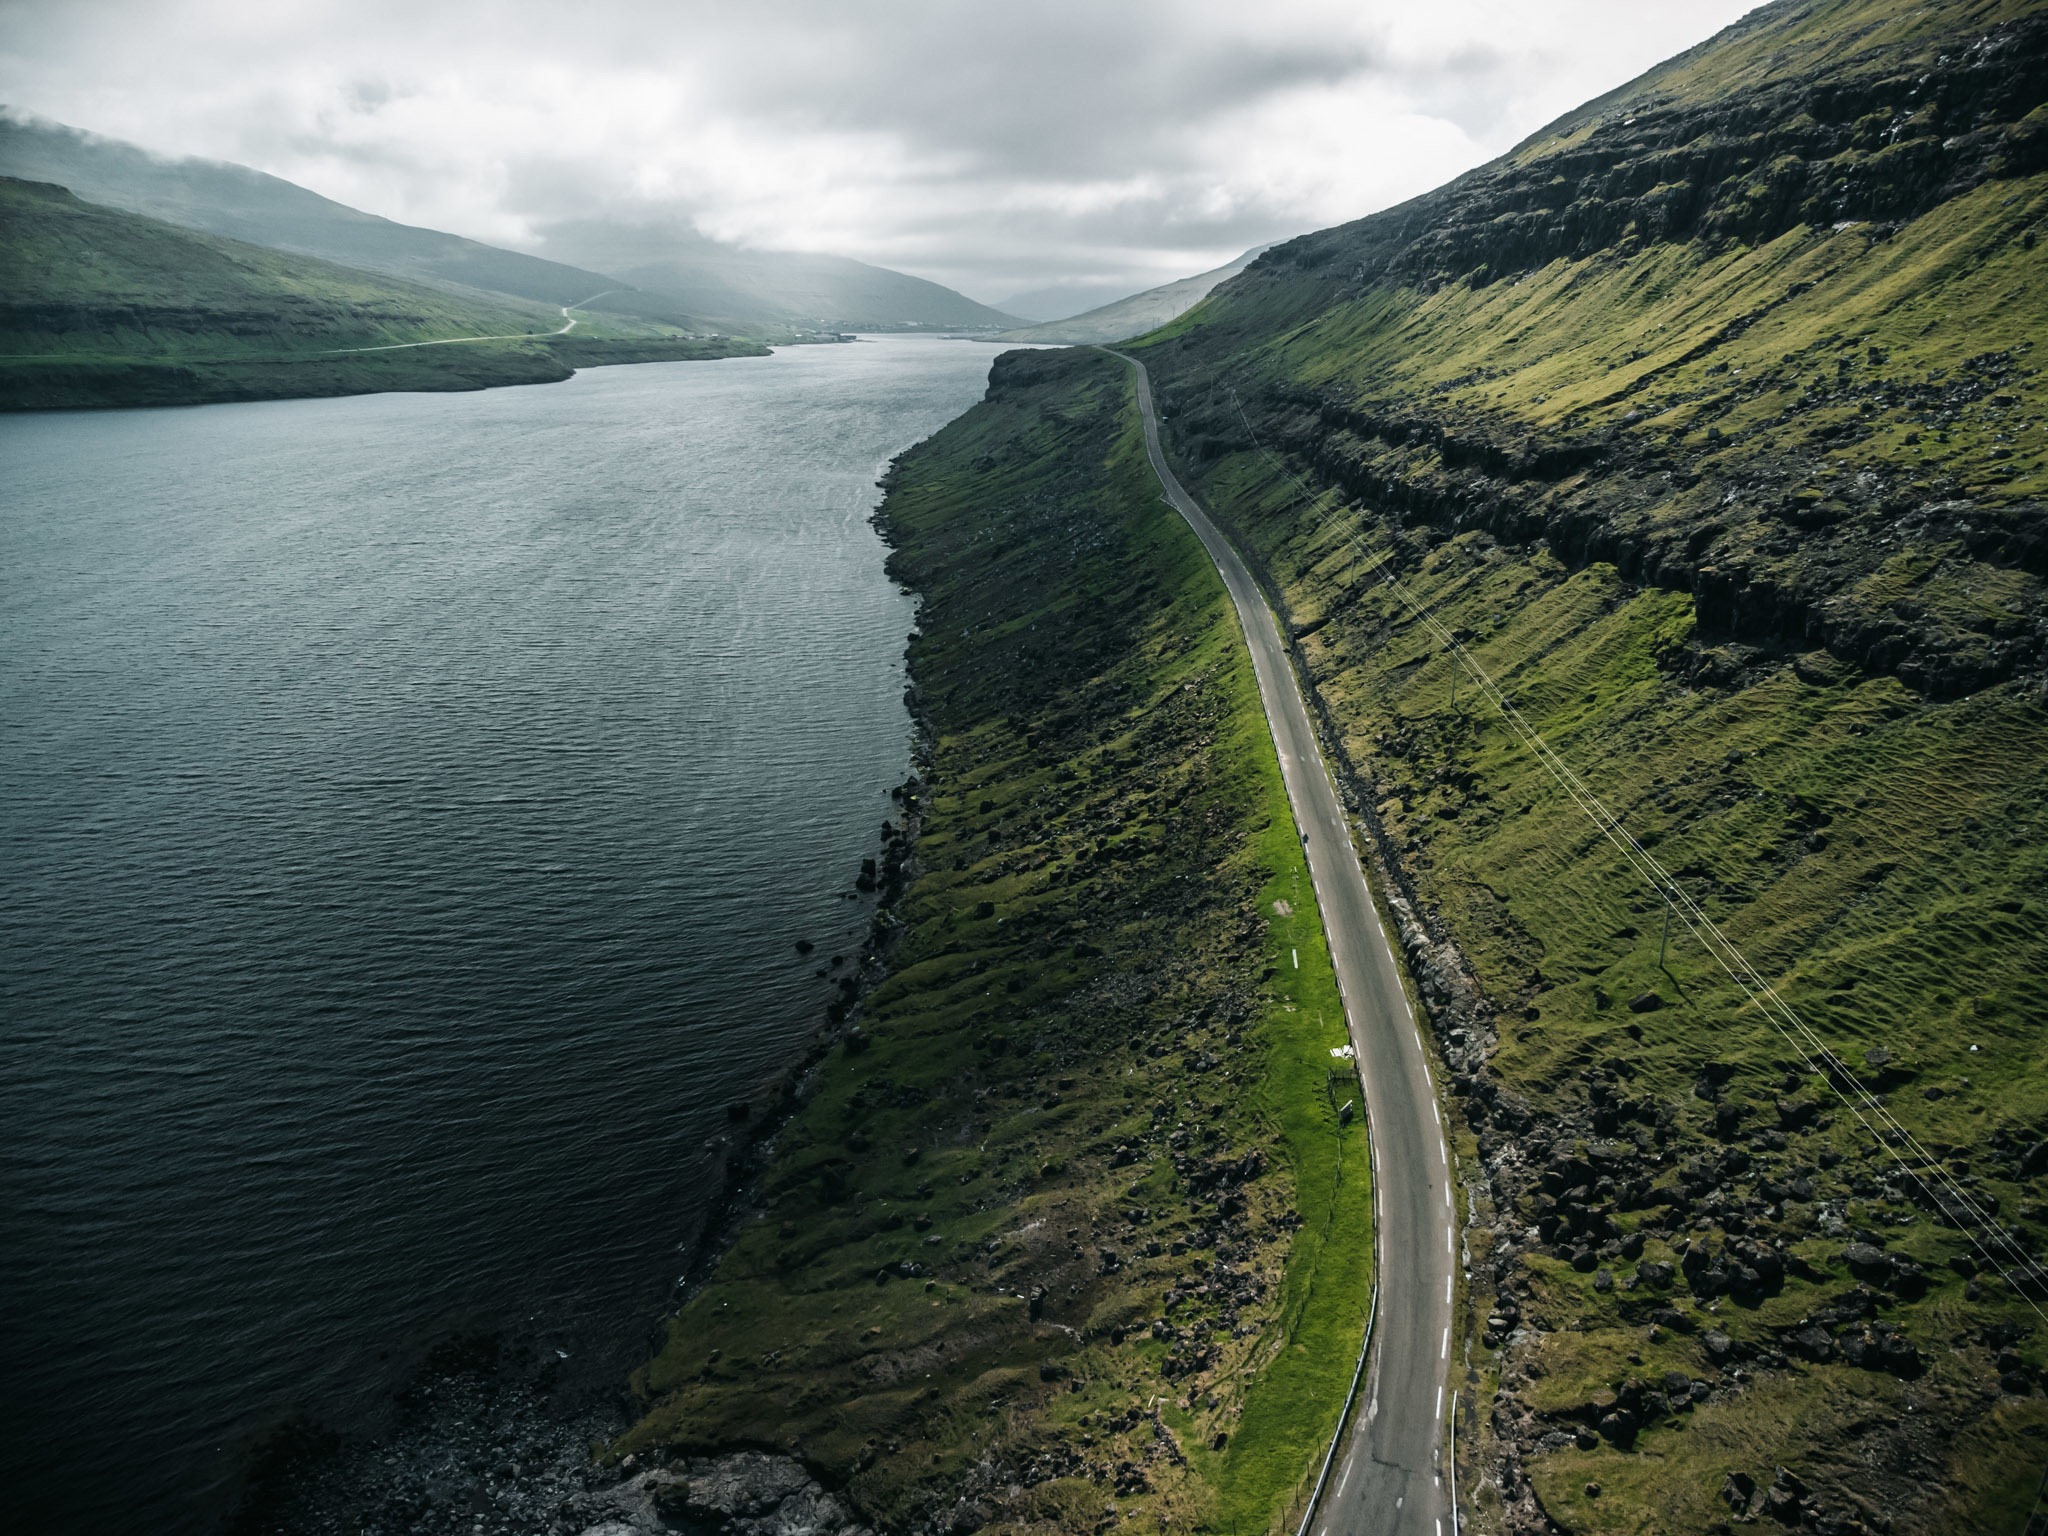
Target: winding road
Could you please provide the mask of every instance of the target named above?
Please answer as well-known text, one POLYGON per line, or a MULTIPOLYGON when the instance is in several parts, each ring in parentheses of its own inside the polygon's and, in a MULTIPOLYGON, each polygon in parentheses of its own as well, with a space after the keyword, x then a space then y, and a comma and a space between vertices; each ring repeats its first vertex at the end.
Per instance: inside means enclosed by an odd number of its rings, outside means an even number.
POLYGON ((571 316, 571 309, 581 308, 608 294, 620 290, 604 290, 574 305, 566 305, 558 307, 566 323, 554 331, 538 333, 515 333, 500 335, 477 335, 415 342, 340 349, 330 349, 329 355, 376 352, 486 341, 522 339, 536 339, 567 334, 579 322, 571 316))
POLYGON ((1310 1536, 1442 1536, 1456 1529, 1446 1461, 1446 1404, 1458 1236, 1446 1138, 1420 1033, 1401 985, 1398 966, 1371 897, 1338 794, 1323 759, 1273 614, 1243 560, 1172 473, 1165 459, 1147 371, 1138 360, 1111 351, 1135 369, 1147 451, 1169 503, 1184 517, 1212 556, 1237 609, 1320 905, 1369 1114, 1375 1164, 1380 1298, 1367 1372, 1355 1417, 1345 1426, 1310 1536))

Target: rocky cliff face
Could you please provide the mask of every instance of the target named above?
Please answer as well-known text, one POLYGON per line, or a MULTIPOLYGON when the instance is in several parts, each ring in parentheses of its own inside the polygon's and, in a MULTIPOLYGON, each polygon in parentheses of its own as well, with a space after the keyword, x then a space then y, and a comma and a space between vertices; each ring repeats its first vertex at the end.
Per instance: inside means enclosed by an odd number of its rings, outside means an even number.
POLYGON ((1336 285, 1485 283, 1558 261, 1635 252, 1651 242, 1695 240, 1760 246, 1802 226, 1862 220, 1893 229, 1988 181, 2048 170, 2048 126, 2033 115, 2048 98, 2048 17, 2022 14, 1979 26, 1979 7, 1937 6, 1919 37, 1900 44, 1897 7, 1838 5, 1765 6, 1715 40, 1542 130, 1502 159, 1388 212, 1302 237, 1273 251, 1238 288, 1318 271, 1336 285))
POLYGON ((2048 570, 2041 464, 2043 398, 2031 347, 2048 310, 2037 245, 2048 144, 2048 20, 2034 7, 1985 23, 1979 6, 1767 6, 1721 37, 1553 126, 1501 160, 1397 209, 1279 246, 1232 283, 1151 362, 1183 451, 1201 466, 1267 448, 1343 503, 1392 518, 1413 552, 1475 527, 1514 547, 1541 544, 1569 565, 1613 564, 1628 581, 1693 594, 1700 638, 1683 665, 1729 643, 1783 655, 1813 650, 1947 697, 2030 671, 2044 652, 2039 580, 2048 570), (1973 590, 2019 582, 2018 592, 1967 616, 1898 590, 1883 573, 1908 549, 1930 550, 1973 590))

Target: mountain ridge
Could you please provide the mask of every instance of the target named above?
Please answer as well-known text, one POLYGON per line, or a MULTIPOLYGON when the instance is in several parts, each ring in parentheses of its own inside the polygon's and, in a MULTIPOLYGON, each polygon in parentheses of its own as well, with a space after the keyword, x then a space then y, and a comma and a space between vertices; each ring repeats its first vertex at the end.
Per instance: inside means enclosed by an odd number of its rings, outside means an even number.
MULTIPOLYGON (((619 284, 619 279, 363 212, 285 180, 232 162, 159 156, 136 145, 0 108, 0 173, 67 187, 83 200, 224 237, 405 278, 556 305, 575 304, 619 284)), ((673 303, 646 294, 647 318, 683 325, 699 323, 673 303)))
POLYGON ((692 309, 737 324, 766 322, 860 330, 899 328, 990 328, 1011 325, 1017 319, 931 281, 849 258, 827 254, 744 249, 710 240, 687 228, 592 220, 544 226, 540 232, 547 245, 651 290, 667 294, 692 309))
MULTIPOLYGON (((277 177, 232 162, 160 156, 138 146, 0 107, 0 173, 67 186, 85 200, 212 233, 418 281, 458 286, 474 294, 500 293, 554 305, 582 305, 702 333, 718 327, 744 331, 781 328, 882 329, 909 326, 1003 325, 1015 320, 932 282, 840 257, 737 250, 691 234, 669 242, 670 261, 641 261, 642 278, 653 276, 681 293, 648 286, 615 269, 595 270, 365 213, 277 177), (675 265, 675 250, 696 250, 695 267, 675 265), (693 298, 708 300, 708 313, 692 309, 693 298)), ((558 240, 573 227, 556 226, 558 240)))
POLYGON ((555 306, 408 280, 219 236, 93 203, 55 184, 0 177, 0 410, 175 404, 359 393, 396 389, 463 389, 566 380, 575 367, 614 362, 696 359, 762 351, 758 345, 678 336, 650 324, 601 321, 598 335, 569 333, 592 320, 555 306))

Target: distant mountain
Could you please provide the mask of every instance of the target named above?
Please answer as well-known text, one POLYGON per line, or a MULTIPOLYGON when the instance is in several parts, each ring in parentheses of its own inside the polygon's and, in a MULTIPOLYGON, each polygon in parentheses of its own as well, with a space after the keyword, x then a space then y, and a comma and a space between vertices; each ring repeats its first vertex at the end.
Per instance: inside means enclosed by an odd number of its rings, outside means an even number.
MULTIPOLYGON (((219 235, 411 279, 518 297, 556 306, 579 303, 620 284, 617 278, 502 249, 439 231, 405 225, 348 207, 288 181, 237 164, 193 158, 165 158, 133 145, 0 108, 0 174, 65 186, 85 200, 219 235)), ((616 294, 602 307, 684 327, 695 319, 670 298, 648 294, 616 294)))
POLYGON ((689 339, 576 314, 573 333, 563 308, 407 280, 215 235, 82 200, 61 186, 0 176, 0 410, 170 404, 410 390, 467 389, 565 379, 575 368, 609 363, 705 358, 766 350, 757 343, 689 339))
POLYGON ((1018 293, 999 301, 996 307, 1034 323, 1043 323, 1061 320, 1119 301, 1134 294, 1128 283, 1076 282, 1057 283, 1018 293))
POLYGON ((1107 343, 1143 334, 1184 314, 1221 283, 1239 273, 1269 246, 1261 246, 1212 271, 1172 282, 1062 320, 1003 332, 997 339, 1007 341, 1080 344, 1107 343))
POLYGON ((65 186, 87 200, 203 231, 420 281, 629 315, 685 328, 736 330, 808 326, 842 329, 1014 327, 1018 317, 981 305, 941 285, 839 256, 745 250, 706 239, 692 231, 594 222, 558 225, 543 233, 564 262, 513 252, 436 230, 405 225, 348 207, 283 179, 228 162, 158 156, 142 148, 0 107, 0 174, 65 186))
POLYGON ((564 377, 569 370, 536 345, 407 347, 403 344, 459 336, 526 336, 553 331, 563 323, 559 310, 526 302, 478 303, 449 291, 204 233, 80 200, 60 186, 0 177, 0 408, 171 403, 277 395, 350 393, 365 388, 463 387, 564 377))
POLYGON ((921 327, 995 329, 1015 326, 1019 317, 978 303, 942 285, 844 257, 817 254, 750 250, 710 240, 684 226, 591 220, 557 224, 541 230, 546 248, 561 258, 612 273, 638 287, 664 293, 688 309, 735 326, 770 323, 855 330, 921 327))

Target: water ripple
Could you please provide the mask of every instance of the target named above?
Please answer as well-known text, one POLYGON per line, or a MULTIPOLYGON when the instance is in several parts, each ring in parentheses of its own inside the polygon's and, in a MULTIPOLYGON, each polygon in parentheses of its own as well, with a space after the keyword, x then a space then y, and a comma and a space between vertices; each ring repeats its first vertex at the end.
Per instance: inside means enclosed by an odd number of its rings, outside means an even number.
POLYGON ((853 904, 837 899, 907 765, 900 654, 911 616, 864 521, 880 465, 979 394, 987 353, 907 338, 739 361, 598 370, 549 388, 5 420, 0 553, 0 1300, 4 1476, 17 1529, 197 1529, 245 1437, 296 1407, 348 1423, 453 1318, 529 1319, 594 1374, 625 1369, 704 1205, 705 1140, 818 1017, 823 987, 789 941, 852 942, 853 904))

